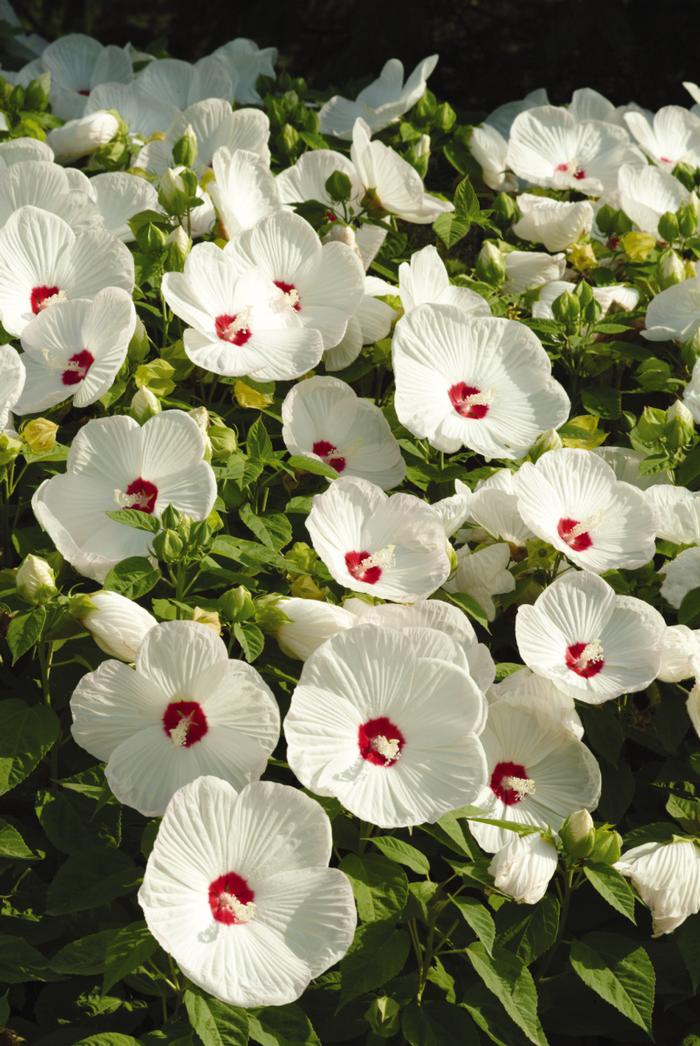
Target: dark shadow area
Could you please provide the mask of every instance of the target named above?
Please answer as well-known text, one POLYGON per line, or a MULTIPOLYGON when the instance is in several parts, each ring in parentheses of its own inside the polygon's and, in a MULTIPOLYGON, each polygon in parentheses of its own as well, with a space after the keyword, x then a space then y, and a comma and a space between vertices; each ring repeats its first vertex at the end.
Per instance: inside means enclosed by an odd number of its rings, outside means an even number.
POLYGON ((235 36, 251 37, 260 45, 279 47, 282 67, 305 78, 318 91, 374 77, 387 57, 398 56, 409 66, 433 51, 442 56, 430 87, 457 107, 464 116, 479 116, 502 102, 546 85, 554 102, 566 101, 575 87, 593 86, 619 104, 633 100, 652 109, 671 103, 689 105, 682 80, 700 80, 700 3, 696 0, 542 0, 437 0, 421 5, 399 0, 267 0, 255 3, 215 2, 203 5, 166 0, 128 0, 117 4, 107 0, 17 0, 14 7, 35 30, 49 37, 72 31, 86 31, 104 42, 158 45, 178 57, 196 59, 235 36))

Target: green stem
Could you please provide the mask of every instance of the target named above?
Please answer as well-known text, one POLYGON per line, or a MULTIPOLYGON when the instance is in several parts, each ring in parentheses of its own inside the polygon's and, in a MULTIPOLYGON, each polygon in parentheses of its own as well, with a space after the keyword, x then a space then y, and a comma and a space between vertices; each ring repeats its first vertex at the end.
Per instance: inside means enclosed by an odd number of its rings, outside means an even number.
MULTIPOLYGON (((50 678, 54 649, 53 641, 41 642, 37 648, 41 679, 41 686, 44 703, 47 707, 51 708, 50 678)), ((55 783, 58 778, 58 741, 51 749, 49 757, 49 772, 51 781, 55 783)))

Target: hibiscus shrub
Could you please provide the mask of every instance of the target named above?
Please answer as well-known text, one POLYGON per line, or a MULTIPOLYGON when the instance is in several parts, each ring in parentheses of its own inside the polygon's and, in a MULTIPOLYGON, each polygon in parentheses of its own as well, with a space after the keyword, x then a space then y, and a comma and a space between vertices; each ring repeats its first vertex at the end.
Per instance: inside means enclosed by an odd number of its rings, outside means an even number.
POLYGON ((544 91, 505 105, 472 128, 425 86, 437 58, 426 59, 406 78, 396 58, 354 99, 328 98, 287 74, 275 75, 276 52, 236 39, 193 65, 71 35, 51 43, 26 35, 1 0, 6 52, 28 63, 0 79, 0 476, 3 486, 0 586, 0 876, 0 1020, 3 1042, 63 1046, 379 1043, 694 1043, 700 1041, 700 796, 700 442, 700 288, 694 260, 700 257, 700 118, 693 109, 617 107, 589 88, 554 107, 544 91))

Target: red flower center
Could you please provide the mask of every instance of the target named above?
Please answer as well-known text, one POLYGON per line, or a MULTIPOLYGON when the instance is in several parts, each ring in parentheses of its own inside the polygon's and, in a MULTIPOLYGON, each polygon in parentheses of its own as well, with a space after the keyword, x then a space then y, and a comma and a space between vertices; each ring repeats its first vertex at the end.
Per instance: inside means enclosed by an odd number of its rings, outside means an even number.
POLYGON ((337 454, 337 447, 328 441, 324 440, 320 440, 313 443, 313 452, 338 473, 343 472, 346 466, 346 458, 337 454))
POLYGON ((673 160, 665 156, 660 156, 662 157, 659 157, 660 162, 668 165, 673 166, 675 165, 673 160))
POLYGON ((578 168, 573 175, 574 179, 579 180, 583 180, 586 176, 586 172, 583 168, 578 168))
POLYGON ((529 782, 527 769, 521 764, 509 761, 498 762, 491 776, 490 786, 495 795, 507 805, 513 805, 523 800, 528 793, 524 788, 519 789, 515 787, 516 782, 529 782))
POLYGON ((569 518, 561 518, 557 526, 557 532, 559 536, 573 551, 580 552, 587 550, 594 544, 590 534, 587 529, 582 529, 583 525, 579 521, 569 518))
POLYGON ((34 315, 38 315, 47 299, 49 299, 60 293, 60 288, 57 286, 41 285, 33 288, 30 297, 32 311, 34 315))
POLYGON ((127 496, 128 502, 124 507, 135 509, 149 514, 153 513, 158 495, 158 489, 156 485, 149 481, 139 477, 130 483, 125 492, 127 496))
POLYGON ((580 677, 587 679, 596 675, 604 668, 605 660, 599 643, 590 643, 578 642, 568 646, 565 655, 565 662, 567 667, 580 677))
POLYGON ((163 715, 163 729, 173 743, 180 747, 188 748, 200 740, 208 731, 208 723, 204 712, 200 704, 194 701, 178 701, 169 703, 163 715))
POLYGON ((298 291, 294 284, 281 280, 275 280, 274 283, 289 299, 294 310, 298 312, 301 310, 301 305, 298 291))
POLYGON ((84 380, 94 361, 94 357, 86 348, 69 358, 67 367, 62 374, 62 381, 64 385, 70 386, 75 385, 84 380))
POLYGON ((253 904, 255 895, 246 879, 234 872, 228 872, 211 882, 208 893, 209 904, 214 919, 227 925, 235 925, 247 922, 252 914, 252 910, 246 919, 245 905, 253 904))
POLYGON ((564 172, 568 171, 568 167, 569 167, 568 163, 564 162, 562 162, 557 165, 555 169, 558 172, 564 172))
POLYGON ((383 716, 367 721, 358 728, 358 746, 362 758, 369 762, 386 767, 393 766, 401 755, 405 741, 404 736, 401 731, 389 718, 383 716))
POLYGON ((371 563, 367 564, 367 560, 371 560, 371 553, 367 551, 352 551, 345 554, 345 562, 347 570, 354 579, 369 584, 375 584, 380 578, 382 574, 382 567, 371 563))
POLYGON ((337 216, 332 210, 328 210, 325 214, 326 219, 331 223, 337 221, 337 216))
POLYGON ((239 318, 238 314, 223 314, 215 317, 215 329, 218 338, 231 344, 238 346, 245 344, 250 338, 252 333, 250 329, 246 324, 246 319, 239 318))
POLYGON ((76 92, 80 95, 85 97, 89 97, 90 93, 90 89, 80 89, 76 92))
POLYGON ((462 381, 450 387, 448 394, 450 401, 455 411, 462 417, 475 420, 484 418, 491 407, 478 387, 470 386, 462 381))

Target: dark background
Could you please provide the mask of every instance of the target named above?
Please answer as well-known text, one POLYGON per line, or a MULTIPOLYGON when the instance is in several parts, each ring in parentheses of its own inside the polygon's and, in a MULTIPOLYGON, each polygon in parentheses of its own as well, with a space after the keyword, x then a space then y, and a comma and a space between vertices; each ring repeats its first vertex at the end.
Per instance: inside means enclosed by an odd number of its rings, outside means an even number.
POLYGON ((235 36, 249 36, 261 46, 274 45, 280 49, 281 65, 319 90, 364 82, 376 75, 387 57, 400 57, 408 67, 434 51, 442 57, 430 85, 441 99, 447 99, 465 116, 480 116, 504 101, 519 98, 533 88, 546 85, 554 102, 567 102, 574 87, 593 86, 619 105, 632 101, 653 109, 665 104, 692 104, 681 85, 683 80, 700 81, 700 0, 459 0, 283 0, 186 0, 129 0, 120 4, 106 0, 15 0, 16 10, 35 30, 50 38, 68 31, 85 31, 108 43, 131 43, 143 47, 156 42, 175 56, 194 60, 235 36))

